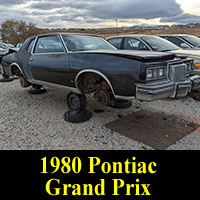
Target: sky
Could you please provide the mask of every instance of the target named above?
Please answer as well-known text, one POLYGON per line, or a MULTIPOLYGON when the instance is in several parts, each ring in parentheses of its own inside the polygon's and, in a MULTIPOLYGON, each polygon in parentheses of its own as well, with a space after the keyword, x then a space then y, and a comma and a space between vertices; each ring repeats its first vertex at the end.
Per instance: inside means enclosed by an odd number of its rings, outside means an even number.
POLYGON ((170 25, 177 24, 200 23, 200 0, 99 0, 47 0, 0 0, 0 24, 8 19, 22 20, 36 24, 39 28, 91 28, 114 27, 116 19, 118 19, 118 25, 121 26, 148 25, 170 25))

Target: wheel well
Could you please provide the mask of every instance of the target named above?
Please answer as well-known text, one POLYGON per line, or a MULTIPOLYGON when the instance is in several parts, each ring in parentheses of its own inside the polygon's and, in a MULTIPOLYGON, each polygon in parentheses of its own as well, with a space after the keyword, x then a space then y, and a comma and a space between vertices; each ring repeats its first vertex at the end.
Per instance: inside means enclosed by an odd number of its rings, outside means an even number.
POLYGON ((76 78, 76 86, 83 94, 87 94, 95 92, 97 90, 103 89, 108 90, 109 90, 114 94, 112 87, 112 86, 108 80, 105 80, 108 78, 105 78, 99 74, 92 72, 85 72, 81 74, 76 78))
POLYGON ((14 75, 18 76, 23 75, 20 69, 17 65, 16 66, 15 64, 11 66, 10 69, 11 74, 14 75))

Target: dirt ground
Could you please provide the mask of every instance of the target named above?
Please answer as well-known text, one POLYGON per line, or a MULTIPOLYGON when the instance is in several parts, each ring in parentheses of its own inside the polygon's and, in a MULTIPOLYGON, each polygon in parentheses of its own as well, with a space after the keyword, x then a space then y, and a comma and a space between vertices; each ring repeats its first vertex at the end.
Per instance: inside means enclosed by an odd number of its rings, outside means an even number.
POLYGON ((200 149, 200 130, 195 130, 200 124, 200 101, 189 96, 182 99, 167 99, 148 103, 133 100, 133 105, 128 109, 122 110, 106 107, 103 113, 99 113, 93 112, 97 107, 95 101, 90 97, 88 97, 88 110, 92 112, 93 116, 90 121, 79 124, 72 124, 64 121, 64 113, 68 110, 66 102, 67 91, 47 88, 47 93, 37 96, 28 95, 27 89, 22 89, 19 85, 19 80, 8 83, 0 83, 0 149, 31 149, 43 149, 48 150, 52 149, 73 150, 85 149, 94 150, 127 150, 168 149, 189 150, 200 149), (115 124, 121 120, 126 124, 131 123, 129 135, 105 125, 111 123, 115 124), (195 123, 195 125, 185 122, 185 120, 195 123))

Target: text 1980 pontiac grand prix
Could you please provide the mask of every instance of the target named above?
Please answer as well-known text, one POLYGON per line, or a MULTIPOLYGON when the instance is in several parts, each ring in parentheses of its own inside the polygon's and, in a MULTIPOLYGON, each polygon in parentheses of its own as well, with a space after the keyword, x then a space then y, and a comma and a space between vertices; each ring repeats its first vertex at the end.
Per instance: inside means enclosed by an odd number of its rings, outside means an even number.
POLYGON ((97 36, 78 34, 51 34, 38 36, 27 39, 19 51, 8 55, 3 58, 2 64, 4 76, 19 76, 22 88, 32 86, 36 91, 43 86, 49 86, 68 90, 72 92, 68 96, 68 104, 70 111, 65 114, 66 120, 73 122, 78 122, 86 120, 90 118, 91 114, 85 110, 86 106, 86 99, 85 94, 94 93, 94 98, 99 102, 105 105, 114 105, 121 102, 129 100, 133 98, 144 101, 151 101, 168 97, 182 97, 187 95, 193 87, 198 87, 196 80, 200 78, 199 76, 187 78, 187 69, 193 67, 193 60, 182 61, 172 54, 166 53, 139 51, 119 51, 102 38, 97 36))

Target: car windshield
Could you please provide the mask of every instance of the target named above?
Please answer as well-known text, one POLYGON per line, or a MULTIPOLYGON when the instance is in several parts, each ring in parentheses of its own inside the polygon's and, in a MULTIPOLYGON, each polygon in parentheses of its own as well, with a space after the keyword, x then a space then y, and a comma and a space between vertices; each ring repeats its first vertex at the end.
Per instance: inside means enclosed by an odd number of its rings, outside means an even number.
POLYGON ((116 48, 111 45, 106 41, 103 38, 94 36, 78 35, 62 35, 64 41, 69 51, 74 51, 72 52, 81 51, 99 50, 116 50, 116 48))
POLYGON ((146 42, 154 51, 161 52, 176 50, 180 49, 180 48, 168 41, 162 38, 154 36, 146 36, 142 37, 142 40, 146 42))
POLYGON ((199 38, 195 36, 182 36, 180 37, 187 41, 191 44, 196 47, 200 47, 200 38, 199 38))

